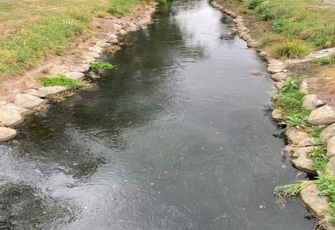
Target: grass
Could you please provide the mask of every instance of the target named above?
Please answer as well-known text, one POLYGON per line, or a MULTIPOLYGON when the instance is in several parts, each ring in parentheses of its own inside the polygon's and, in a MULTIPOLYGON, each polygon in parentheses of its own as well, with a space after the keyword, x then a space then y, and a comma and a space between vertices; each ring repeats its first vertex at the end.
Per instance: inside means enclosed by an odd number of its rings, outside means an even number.
POLYGON ((49 78, 47 77, 39 77, 37 80, 45 86, 64 86, 68 88, 69 89, 75 89, 79 88, 83 86, 83 84, 75 80, 69 78, 63 75, 61 75, 61 76, 49 78))
POLYGON ((334 65, 335 63, 335 54, 332 55, 325 58, 321 58, 313 60, 311 61, 314 63, 320 66, 327 65, 334 65))
POLYGON ((55 54, 62 55, 67 48, 70 41, 76 38, 80 34, 89 29, 89 24, 94 13, 99 17, 105 17, 109 14, 106 9, 111 13, 117 16, 123 16, 131 10, 136 4, 140 3, 144 5, 147 4, 147 0, 81 0, 79 5, 76 0, 47 0, 43 1, 27 0, 22 1, 18 0, 13 0, 0 3, 0 68, 0 80, 4 80, 13 75, 17 75, 42 62, 43 59, 51 54, 55 54))
POLYGON ((279 199, 283 199, 287 197, 293 197, 297 195, 300 191, 311 183, 310 181, 300 181, 294 184, 290 184, 278 186, 274 189, 274 192, 278 198, 279 199))
POLYGON ((106 62, 90 62, 89 65, 90 63, 90 68, 94 70, 99 69, 103 69, 107 70, 108 69, 112 69, 113 67, 110 63, 106 62))

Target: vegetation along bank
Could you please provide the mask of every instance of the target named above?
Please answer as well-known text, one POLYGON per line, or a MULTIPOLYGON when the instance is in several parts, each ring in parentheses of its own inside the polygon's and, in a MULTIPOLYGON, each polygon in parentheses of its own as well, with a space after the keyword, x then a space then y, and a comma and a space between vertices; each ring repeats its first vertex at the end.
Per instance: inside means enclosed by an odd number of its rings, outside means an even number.
MULTIPOLYGON (((97 78, 100 71, 114 67, 110 64, 95 61, 105 52, 113 52, 120 49, 120 38, 130 32, 141 29, 152 22, 151 15, 155 10, 156 2, 144 0, 83 0, 80 4, 74 0, 67 1, 63 0, 55 1, 12 0, 0 3, 0 28, 2 32, 0 36, 0 79, 1 83, 0 94, 0 142, 17 136, 17 131, 13 128, 22 122, 27 115, 36 113, 49 100, 57 101, 71 94, 73 89, 94 90, 94 84, 88 84, 85 74, 89 73, 91 78, 97 78)), ((166 2, 160 0, 161 5, 166 2)))
POLYGON ((279 186, 274 189, 279 198, 298 195, 307 208, 320 220, 315 228, 322 229, 335 229, 335 132, 335 16, 335 2, 311 0, 305 1, 277 0, 219 0, 211 4, 234 18, 239 36, 246 41, 249 47, 256 49, 260 56, 268 62, 267 70, 272 74, 271 78, 275 83, 276 90, 271 95, 273 106, 272 117, 284 130, 285 138, 288 142, 285 151, 291 159, 292 165, 298 169, 305 172, 309 175, 309 180, 298 181, 294 184, 279 186))

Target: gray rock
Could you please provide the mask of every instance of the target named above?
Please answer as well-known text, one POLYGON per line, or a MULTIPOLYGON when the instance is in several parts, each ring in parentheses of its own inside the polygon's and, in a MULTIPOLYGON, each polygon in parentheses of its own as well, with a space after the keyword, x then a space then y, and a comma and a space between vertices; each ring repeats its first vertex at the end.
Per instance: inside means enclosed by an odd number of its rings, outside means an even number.
POLYGON ((282 88, 285 84, 287 82, 283 81, 277 81, 279 82, 275 82, 274 86, 278 89, 282 88))
POLYGON ((316 100, 314 105, 317 107, 321 107, 322 106, 326 104, 324 102, 320 100, 316 100))
POLYGON ((329 161, 326 166, 326 170, 329 174, 330 175, 334 177, 335 177, 335 157, 331 157, 329 161))
POLYGON ((327 105, 326 105, 312 111, 309 116, 308 118, 308 122, 314 125, 326 125, 331 124, 335 122, 335 112, 333 108, 327 105))
POLYGON ((294 127, 287 127, 285 131, 285 135, 288 141, 294 145, 298 147, 309 146, 315 145, 315 143, 314 138, 310 137, 308 133, 305 131, 301 129, 294 127))
POLYGON ((313 110, 317 108, 316 104, 315 106, 317 100, 317 96, 314 94, 308 94, 310 95, 305 95, 302 99, 302 107, 306 108, 310 110, 313 110))
POLYGON ((45 93, 39 91, 35 89, 28 89, 26 92, 26 93, 40 98, 44 98, 46 97, 45 93))
POLYGON ((92 46, 94 47, 90 47, 89 50, 95 52, 99 54, 102 54, 103 50, 104 49, 98 46, 92 46))
POLYGON ((315 182, 311 182, 311 183, 300 191, 299 196, 301 200, 311 213, 318 217, 323 217, 329 208, 329 203, 328 205, 327 197, 323 196, 319 196, 317 195, 321 192, 317 189, 315 182))
POLYGON ((65 73, 65 77, 66 76, 74 80, 82 80, 84 78, 85 74, 81 72, 67 72, 69 73, 65 73))
POLYGON ((331 157, 335 156, 335 136, 332 137, 327 140, 327 157, 331 158, 331 157))
POLYGON ((96 46, 103 48, 108 47, 110 44, 106 42, 102 41, 98 41, 96 44, 96 46))
POLYGON ((1 106, 0 109, 0 121, 3 125, 8 126, 14 126, 21 123, 24 119, 24 115, 28 114, 32 111, 22 108, 21 108, 13 104, 8 104, 4 106, 1 106))
POLYGON ((323 142, 325 142, 330 138, 334 136, 335 136, 335 123, 332 124, 328 126, 324 129, 321 131, 320 136, 320 140, 323 142))
POLYGON ((127 33, 127 31, 125 30, 119 30, 119 34, 122 35, 128 34, 127 33))
POLYGON ((301 93, 305 93, 308 94, 309 93, 308 88, 308 83, 305 81, 304 81, 300 84, 299 88, 299 90, 301 93))
POLYGON ((114 30, 117 31, 122 29, 122 26, 118 24, 114 24, 114 30))
POLYGON ((47 96, 51 96, 65 91, 67 90, 67 88, 63 86, 51 86, 49 87, 42 87, 37 90, 42 93, 43 93, 47 96))
POLYGON ((17 131, 13 129, 4 127, 0 127, 0 141, 5 141, 14 137, 17 135, 17 131))
POLYGON ((273 74, 269 77, 274 81, 277 82, 286 80, 287 77, 287 73, 281 72, 273 74))
POLYGON ((280 61, 281 62, 271 63, 269 64, 267 68, 267 70, 268 72, 273 74, 276 73, 281 72, 286 68, 286 64, 280 61))
POLYGON ((15 100, 14 104, 20 107, 27 108, 32 108, 43 105, 46 101, 35 96, 28 94, 19 94, 15 96, 15 100))
POLYGON ((107 37, 106 42, 113 44, 117 44, 119 42, 117 38, 117 35, 113 34, 110 34, 108 38, 107 37))
POLYGON ((88 52, 85 54, 96 59, 97 58, 98 58, 102 55, 96 52, 90 51, 92 52, 88 52))
POLYGON ((294 159, 291 161, 293 165, 294 166, 298 169, 302 171, 310 174, 317 175, 316 169, 315 171, 313 168, 313 162, 312 160, 307 158, 310 153, 313 149, 315 147, 301 147, 303 148, 298 148, 294 149, 294 152, 292 156, 294 159))
POLYGON ((285 120, 285 118, 283 114, 283 112, 281 108, 277 108, 273 109, 273 110, 271 114, 273 120, 277 122, 280 122, 285 120))

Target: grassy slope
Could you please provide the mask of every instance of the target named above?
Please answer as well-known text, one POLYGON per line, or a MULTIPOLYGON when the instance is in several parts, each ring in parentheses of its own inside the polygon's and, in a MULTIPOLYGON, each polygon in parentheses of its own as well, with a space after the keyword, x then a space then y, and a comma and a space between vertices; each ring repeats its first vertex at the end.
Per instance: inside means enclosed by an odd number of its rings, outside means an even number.
POLYGON ((0 3, 0 67, 0 80, 4 80, 8 77, 14 74, 19 74, 40 62, 42 58, 54 53, 61 55, 63 51, 67 46, 69 41, 88 28, 92 13, 99 11, 99 15, 106 15, 112 9, 118 9, 121 14, 127 13, 134 5, 140 2, 146 4, 146 0, 43 0, 10 0, 12 1, 0 3))

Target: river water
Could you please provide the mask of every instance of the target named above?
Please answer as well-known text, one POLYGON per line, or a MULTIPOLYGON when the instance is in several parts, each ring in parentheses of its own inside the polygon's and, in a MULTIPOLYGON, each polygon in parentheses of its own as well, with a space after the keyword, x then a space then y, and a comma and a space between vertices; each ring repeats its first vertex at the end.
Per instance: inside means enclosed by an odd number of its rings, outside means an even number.
POLYGON ((160 8, 154 16, 155 24, 127 36, 122 50, 103 57, 114 65, 114 69, 105 72, 98 82, 100 89, 96 91, 79 93, 60 103, 49 105, 22 125, 18 137, 0 146, 0 229, 70 229, 161 230, 174 229, 215 230, 219 229, 232 230, 295 230, 312 229, 316 221, 306 218, 309 214, 297 198, 283 203, 277 203, 273 191, 275 186, 294 182, 298 173, 281 153, 284 143, 282 139, 277 138, 281 131, 270 121, 268 105, 272 84, 265 70, 265 63, 260 60, 255 51, 247 49, 246 43, 238 38, 233 32, 234 26, 231 19, 212 7, 204 0, 176 1, 171 5, 160 8))

